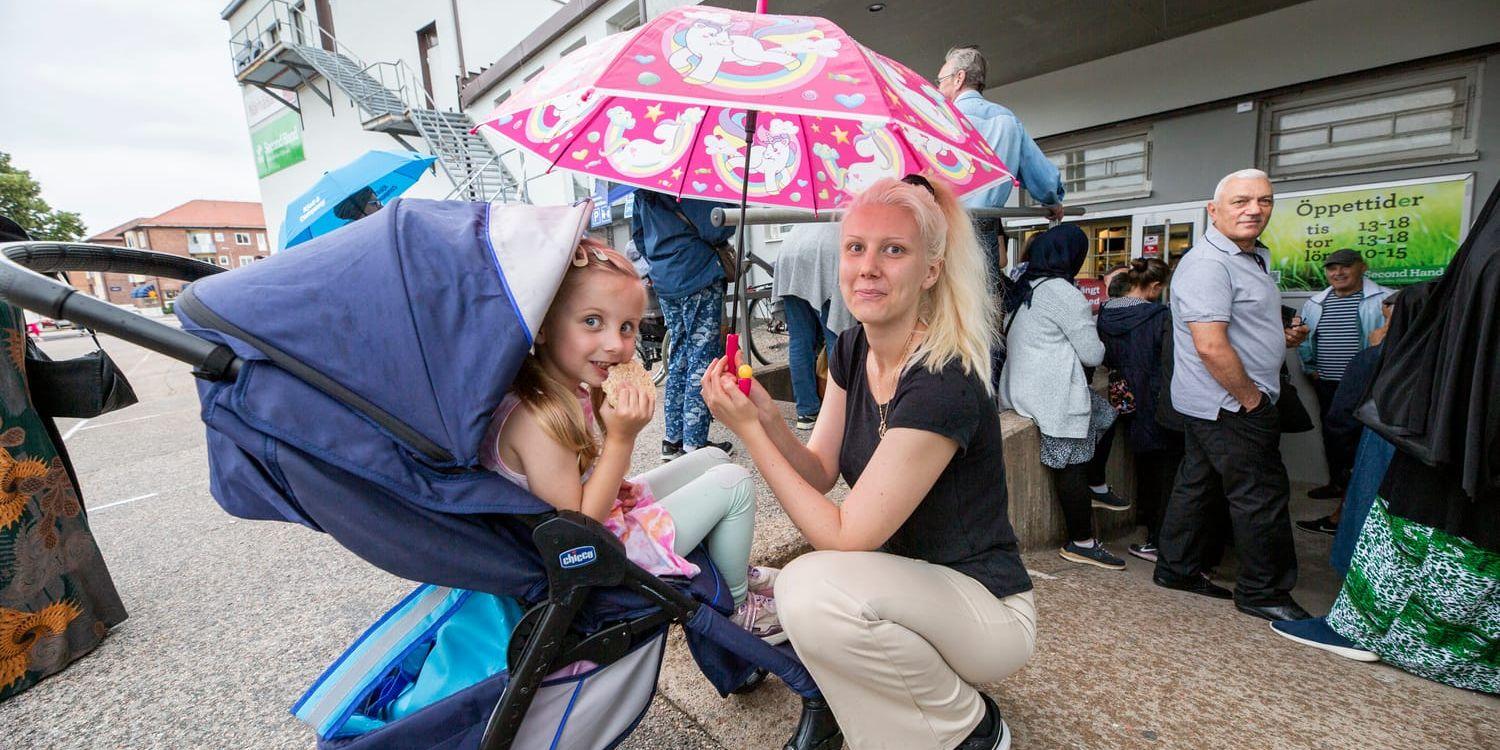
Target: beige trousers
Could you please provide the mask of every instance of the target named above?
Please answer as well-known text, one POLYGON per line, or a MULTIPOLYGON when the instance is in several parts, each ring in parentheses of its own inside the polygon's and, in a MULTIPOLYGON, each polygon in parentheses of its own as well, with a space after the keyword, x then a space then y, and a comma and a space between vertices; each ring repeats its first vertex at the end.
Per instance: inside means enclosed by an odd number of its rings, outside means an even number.
POLYGON ((885 553, 821 551, 799 557, 782 570, 774 586, 780 619, 797 653, 816 680, 844 732, 848 745, 855 750, 875 748, 951 750, 970 734, 983 718, 984 706, 973 684, 998 682, 1023 667, 1035 651, 1036 617, 1032 591, 998 599, 976 580, 950 568, 885 553))

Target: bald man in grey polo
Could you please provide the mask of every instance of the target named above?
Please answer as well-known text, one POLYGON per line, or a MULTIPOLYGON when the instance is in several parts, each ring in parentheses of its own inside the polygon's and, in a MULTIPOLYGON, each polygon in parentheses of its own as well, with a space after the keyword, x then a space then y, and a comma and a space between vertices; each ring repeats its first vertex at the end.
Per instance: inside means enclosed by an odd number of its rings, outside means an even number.
POLYGON ((1207 420, 1218 420, 1221 409, 1237 413, 1242 406, 1209 372, 1196 351, 1188 323, 1227 322, 1229 340, 1253 382, 1272 404, 1280 397, 1280 370, 1287 352, 1280 308, 1280 292, 1266 268, 1270 256, 1265 246, 1257 243, 1254 253, 1245 252, 1210 224, 1202 239, 1181 260, 1171 279, 1171 306, 1173 323, 1174 371, 1171 387, 1172 405, 1179 413, 1207 420))
POLYGON ((1279 292, 1268 270, 1268 250, 1257 242, 1244 251, 1212 224, 1179 264, 1171 280, 1174 351, 1171 403, 1183 416, 1184 452, 1159 530, 1158 560, 1153 580, 1159 585, 1217 597, 1233 597, 1240 612, 1270 619, 1297 619, 1307 615, 1290 596, 1298 575, 1289 511, 1289 482, 1279 451, 1280 427, 1276 401, 1280 395, 1280 373, 1290 339, 1282 324, 1279 292), (1239 402, 1212 375, 1202 360, 1189 324, 1225 324, 1224 336, 1243 368, 1247 380, 1264 395, 1252 409, 1239 402), (1211 520, 1227 500, 1239 566, 1233 593, 1203 579, 1203 551, 1209 542, 1211 520))

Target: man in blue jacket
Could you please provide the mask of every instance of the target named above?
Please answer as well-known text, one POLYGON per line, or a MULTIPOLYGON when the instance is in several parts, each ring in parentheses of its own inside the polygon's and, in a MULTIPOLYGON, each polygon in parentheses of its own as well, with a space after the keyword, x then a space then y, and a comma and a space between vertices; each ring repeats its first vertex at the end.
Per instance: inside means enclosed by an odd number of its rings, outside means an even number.
POLYGON ((632 237, 636 247, 650 263, 649 276, 660 303, 670 339, 664 399, 665 432, 661 455, 664 462, 710 444, 727 452, 733 448, 729 442, 709 443, 708 430, 712 418, 697 386, 710 362, 724 353, 722 329, 726 278, 714 247, 727 241, 734 231, 729 227, 713 227, 710 214, 715 207, 727 208, 731 205, 691 199, 683 200, 639 188, 634 195, 632 237))
MULTIPOLYGON (((964 46, 949 49, 936 80, 938 88, 970 122, 1034 200, 1048 208, 1051 220, 1060 221, 1062 217, 1064 190, 1057 167, 1044 154, 1012 111, 983 97, 981 93, 986 84, 987 61, 975 46, 964 46)), ((1006 254, 1002 225, 998 219, 982 219, 975 222, 975 229, 989 268, 991 291, 998 305, 1010 280, 1004 273, 1006 254)), ((998 208, 1006 206, 1013 184, 1007 180, 964 199, 967 208, 998 208)), ((1004 362, 1004 349, 997 346, 992 353, 994 378, 997 382, 1004 362)))
MULTIPOLYGON (((1339 249, 1328 255, 1323 265, 1330 286, 1307 300, 1301 310, 1301 318, 1311 333, 1299 347, 1299 354, 1304 371, 1312 381, 1320 408, 1320 420, 1326 422, 1330 406, 1350 360, 1369 345, 1370 333, 1383 326, 1382 302, 1394 291, 1365 278, 1366 266, 1360 254, 1352 249, 1339 249)), ((1353 461, 1354 440, 1324 427, 1322 435, 1329 476, 1328 484, 1310 491, 1308 496, 1317 499, 1343 498, 1353 461)))

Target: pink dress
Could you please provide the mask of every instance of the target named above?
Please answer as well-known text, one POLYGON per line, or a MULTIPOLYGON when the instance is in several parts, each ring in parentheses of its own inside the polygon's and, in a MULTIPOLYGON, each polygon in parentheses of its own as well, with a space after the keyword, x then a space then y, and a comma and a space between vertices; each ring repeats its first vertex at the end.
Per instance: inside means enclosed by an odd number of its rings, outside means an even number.
MULTIPOLYGON (((700 571, 699 567, 674 552, 675 525, 668 511, 658 504, 649 487, 641 482, 626 479, 622 484, 619 495, 603 525, 622 541, 629 559, 654 575, 696 577, 700 571), (634 505, 627 512, 624 500, 634 500, 634 505)), ((514 394, 507 394, 491 418, 485 436, 480 458, 483 465, 529 491, 529 481, 525 475, 507 466, 499 453, 499 437, 507 420, 521 402, 514 394)), ((592 405, 586 393, 578 396, 591 429, 596 429, 592 405)), ((592 469, 581 478, 586 482, 592 469)))

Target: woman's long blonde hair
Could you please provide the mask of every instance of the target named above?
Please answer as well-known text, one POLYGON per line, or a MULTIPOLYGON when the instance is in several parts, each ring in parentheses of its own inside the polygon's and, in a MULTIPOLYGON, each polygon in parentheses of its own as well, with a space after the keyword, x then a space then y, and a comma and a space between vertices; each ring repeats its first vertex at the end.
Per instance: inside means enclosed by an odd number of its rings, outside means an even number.
MULTIPOLYGON (((522 403, 537 419, 548 436, 577 454, 580 474, 586 473, 599 458, 600 446, 579 402, 576 390, 578 384, 567 384, 550 375, 538 358, 545 344, 539 341, 526 357, 512 384, 512 390, 522 403)), ((591 238, 585 238, 579 244, 552 303, 553 310, 572 295, 578 293, 589 273, 608 273, 622 275, 640 281, 639 273, 625 257, 607 245, 591 238)), ((602 400, 602 392, 591 388, 590 397, 596 413, 602 400)), ((550 310, 541 327, 545 330, 551 318, 550 310)))
POLYGON ((918 317, 927 324, 927 336, 914 352, 913 359, 935 373, 957 359, 966 373, 976 374, 987 390, 991 388, 991 349, 997 330, 995 307, 989 293, 988 268, 968 214, 950 190, 940 182, 913 184, 893 178, 883 178, 858 195, 849 207, 849 213, 868 205, 896 206, 907 210, 916 219, 928 262, 941 263, 938 279, 931 288, 922 292, 918 317))

